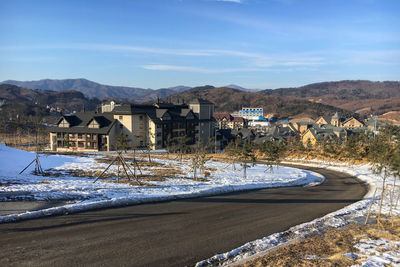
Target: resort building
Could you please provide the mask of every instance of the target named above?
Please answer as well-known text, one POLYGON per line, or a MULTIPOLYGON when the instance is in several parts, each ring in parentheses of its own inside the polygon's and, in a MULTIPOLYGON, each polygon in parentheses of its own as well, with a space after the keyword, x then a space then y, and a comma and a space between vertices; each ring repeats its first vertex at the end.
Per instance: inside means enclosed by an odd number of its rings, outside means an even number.
POLYGON ((247 120, 241 117, 233 117, 231 114, 227 113, 217 113, 213 116, 217 124, 219 130, 220 129, 235 129, 246 128, 248 123, 247 120))
POLYGON ((149 146, 153 149, 158 149, 167 147, 170 141, 179 137, 185 137, 187 144, 194 144, 200 142, 207 144, 209 139, 215 135, 215 131, 213 115, 214 111, 214 104, 205 100, 200 99, 196 99, 188 104, 175 105, 170 103, 158 103, 151 105, 115 105, 110 112, 84 112, 66 116, 62 116, 54 127, 49 128, 51 150, 56 151, 105 151, 116 150, 118 137, 125 136, 128 141, 128 146, 134 148, 141 148, 149 146))
POLYGON ((237 116, 242 117, 249 121, 253 121, 262 120, 264 119, 264 115, 263 108, 249 107, 243 107, 237 114, 237 116))

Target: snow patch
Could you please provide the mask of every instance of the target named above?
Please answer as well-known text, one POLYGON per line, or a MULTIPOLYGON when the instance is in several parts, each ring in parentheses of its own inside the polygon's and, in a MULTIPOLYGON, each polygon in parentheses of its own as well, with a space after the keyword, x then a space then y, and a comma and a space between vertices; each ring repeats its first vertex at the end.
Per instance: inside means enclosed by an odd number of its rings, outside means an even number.
MULTIPOLYGON (((266 171, 267 167, 263 165, 257 165, 247 170, 247 178, 243 179, 239 165, 235 170, 224 163, 213 161, 208 162, 206 167, 214 170, 211 178, 206 181, 194 181, 188 161, 164 160, 152 159, 157 162, 179 167, 184 173, 162 181, 151 181, 151 185, 137 186, 126 183, 120 183, 108 182, 100 180, 93 184, 94 178, 82 177, 74 177, 69 174, 70 171, 83 171, 104 170, 109 164, 96 162, 95 158, 101 156, 94 154, 87 154, 87 157, 83 157, 56 155, 40 155, 41 167, 50 173, 58 172, 62 176, 38 176, 31 174, 32 166, 21 175, 17 174, 30 162, 35 158, 35 153, 23 151, 0 145, 0 183, 8 185, 0 187, 0 201, 37 200, 75 200, 76 202, 72 204, 36 211, 29 211, 25 213, 0 216, 0 222, 9 222, 46 216, 77 212, 86 210, 152 202, 213 195, 245 190, 289 186, 306 186, 317 185, 323 181, 323 177, 319 174, 313 172, 286 167, 274 167, 273 172, 266 171)), ((150 167, 142 170, 144 174, 149 173, 156 167, 150 167)), ((109 169, 114 172, 117 167, 113 166, 109 169)))

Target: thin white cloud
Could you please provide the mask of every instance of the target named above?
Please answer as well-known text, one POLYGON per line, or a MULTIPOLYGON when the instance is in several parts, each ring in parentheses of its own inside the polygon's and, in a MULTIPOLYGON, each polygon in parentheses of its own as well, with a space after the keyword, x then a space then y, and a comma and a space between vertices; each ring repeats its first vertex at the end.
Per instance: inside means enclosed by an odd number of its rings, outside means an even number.
MULTIPOLYGON (((238 69, 212 70, 193 67, 180 70, 185 71, 208 73, 231 72, 241 70, 243 71, 252 70, 258 71, 266 68, 279 67, 283 68, 296 67, 317 67, 323 65, 361 64, 376 65, 399 65, 400 59, 400 50, 368 50, 364 51, 350 50, 333 50, 292 53, 281 52, 277 53, 257 53, 244 51, 224 49, 173 49, 158 47, 150 47, 114 44, 104 44, 76 43, 75 44, 36 46, 0 46, 0 52, 5 52, 5 55, 12 54, 7 52, 41 50, 47 51, 52 50, 73 50, 94 51, 116 53, 122 53, 126 56, 137 53, 156 55, 164 55, 188 57, 212 57, 224 59, 224 57, 235 58, 233 57, 241 58, 239 65, 244 68, 238 69)), ((39 55, 34 58, 28 60, 49 60, 52 58, 46 58, 40 59, 39 55)), ((9 61, 12 57, 6 57, 9 61)), ((20 60, 17 56, 14 60, 20 60)))
MULTIPOLYGON (((153 48, 136 46, 116 45, 108 45, 96 44, 87 48, 112 51, 123 51, 128 52, 130 51, 156 54, 175 55, 182 56, 220 57, 225 56, 242 57, 248 59, 248 65, 256 67, 288 66, 314 66, 323 64, 324 59, 322 57, 280 54, 274 55, 268 55, 257 53, 246 52, 234 50, 212 49, 196 49, 192 50, 182 49, 175 49, 153 48)), ((204 73, 209 70, 203 70, 204 73)), ((195 71, 200 73, 200 70, 195 71)))
POLYGON ((141 66, 145 69, 149 70, 166 71, 178 71, 187 72, 202 73, 206 74, 221 73, 238 72, 253 71, 259 71, 262 69, 252 68, 227 68, 215 69, 203 68, 187 66, 169 65, 157 64, 153 64, 155 65, 147 65, 141 66))
POLYGON ((155 47, 149 47, 113 44, 88 44, 83 43, 79 44, 59 45, 37 46, 26 46, 0 47, 0 50, 59 50, 57 49, 66 50, 71 50, 104 51, 117 53, 120 52, 135 52, 151 54, 156 54, 178 56, 205 57, 222 57, 226 56, 233 57, 239 57, 247 59, 247 65, 255 67, 287 66, 306 66, 322 64, 323 59, 318 57, 308 56, 280 54, 270 55, 235 50, 217 49, 170 49, 155 47))
POLYGON ((342 56, 338 55, 336 58, 334 54, 330 57, 334 59, 337 58, 339 59, 334 63, 340 64, 353 65, 377 65, 396 66, 400 65, 400 50, 375 50, 365 51, 349 50, 347 51, 342 51, 342 56))
POLYGON ((241 3, 244 1, 240 0, 217 0, 215 1, 222 2, 230 2, 237 3, 241 3))
POLYGON ((286 67, 313 66, 322 65, 326 63, 326 59, 321 56, 309 55, 295 54, 289 55, 291 54, 278 54, 276 55, 264 56, 264 55, 257 57, 253 58, 252 64, 258 67, 273 67, 277 66, 286 67))

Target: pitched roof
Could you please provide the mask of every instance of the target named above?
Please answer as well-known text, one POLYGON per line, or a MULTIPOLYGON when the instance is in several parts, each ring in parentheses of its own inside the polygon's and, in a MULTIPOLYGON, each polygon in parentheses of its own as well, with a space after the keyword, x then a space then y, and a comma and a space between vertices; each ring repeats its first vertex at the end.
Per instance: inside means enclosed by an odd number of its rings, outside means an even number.
POLYGON ((166 109, 158 109, 157 108, 156 113, 157 118, 162 118, 165 114, 166 113, 169 111, 166 109))
POLYGON ((310 132, 315 138, 320 137, 325 137, 337 135, 341 133, 345 133, 346 132, 345 129, 338 127, 337 127, 330 125, 323 125, 320 127, 314 127, 310 128, 305 132, 304 132, 303 136, 308 132, 310 132))
POLYGON ((331 121, 331 119, 333 117, 329 116, 321 116, 315 121, 317 121, 321 118, 323 118, 329 125, 331 121))
MULTIPOLYGON (((93 119, 94 120, 98 123, 100 127, 105 127, 111 123, 111 122, 110 118, 108 118, 104 116, 94 116, 93 119)), ((91 121, 90 119, 89 123, 91 121)))
POLYGON ((220 120, 224 118, 225 118, 230 121, 232 118, 232 116, 228 113, 214 113, 213 116, 216 120, 220 120))
POLYGON ((338 112, 336 112, 333 116, 332 118, 337 119, 341 118, 340 117, 338 112))
POLYGON ((246 121, 247 120, 242 117, 233 117, 232 121, 234 122, 238 122, 245 123, 246 121))
POLYGON ((125 105, 115 108, 112 113, 118 115, 127 115, 144 114, 148 116, 153 122, 158 123, 162 122, 161 118, 167 111, 171 118, 172 121, 182 121, 187 120, 187 116, 189 113, 193 113, 194 117, 193 119, 197 119, 197 117, 189 107, 185 104, 180 105, 176 105, 169 103, 159 103, 152 105, 135 105, 137 104, 129 105, 125 105))
POLYGON ((112 113, 118 115, 127 115, 142 114, 146 114, 147 111, 156 108, 152 105, 140 105, 133 104, 129 105, 123 105, 115 107, 112 113))
POLYGON ((254 133, 251 129, 246 128, 242 128, 237 130, 235 129, 231 130, 232 135, 238 136, 237 135, 241 136, 242 139, 245 139, 256 135, 254 133))
POLYGON ((77 133, 88 133, 103 134, 107 134, 117 121, 113 117, 113 113, 103 113, 99 114, 92 112, 85 112, 81 113, 77 113, 73 115, 68 115, 62 116, 57 124, 57 126, 49 127, 48 130, 50 132, 77 133), (63 119, 67 120, 70 124, 70 127, 58 127, 59 122, 63 119), (93 119, 99 124, 99 128, 89 128, 88 125, 93 119))
POLYGON ((73 126, 78 125, 82 122, 80 118, 75 115, 71 115, 69 116, 64 116, 59 119, 57 123, 57 124, 61 123, 59 122, 64 119, 69 123, 70 127, 73 126))
POLYGON ((353 119, 357 120, 359 122, 363 125, 364 125, 364 123, 357 119, 353 117, 351 117, 347 119, 342 123, 344 124, 353 119))
POLYGON ((195 115, 191 109, 181 109, 180 117, 181 116, 186 117, 189 115, 187 114, 193 113, 193 115, 195 115))

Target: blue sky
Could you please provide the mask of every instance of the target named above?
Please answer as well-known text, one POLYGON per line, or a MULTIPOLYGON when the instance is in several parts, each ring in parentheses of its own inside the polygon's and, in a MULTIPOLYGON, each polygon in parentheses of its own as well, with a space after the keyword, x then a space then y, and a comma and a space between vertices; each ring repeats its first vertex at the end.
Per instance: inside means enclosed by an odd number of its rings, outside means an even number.
POLYGON ((351 79, 365 79, 377 81, 390 80, 400 80, 400 1, 372 0, 214 0, 136 0, 126 1, 56 0, 42 1, 0 0, 0 80, 14 79, 23 80, 85 78, 104 84, 129 86, 155 89, 179 85, 197 86, 208 84, 216 86, 235 84, 248 88, 275 88, 302 85, 315 82, 351 79))

